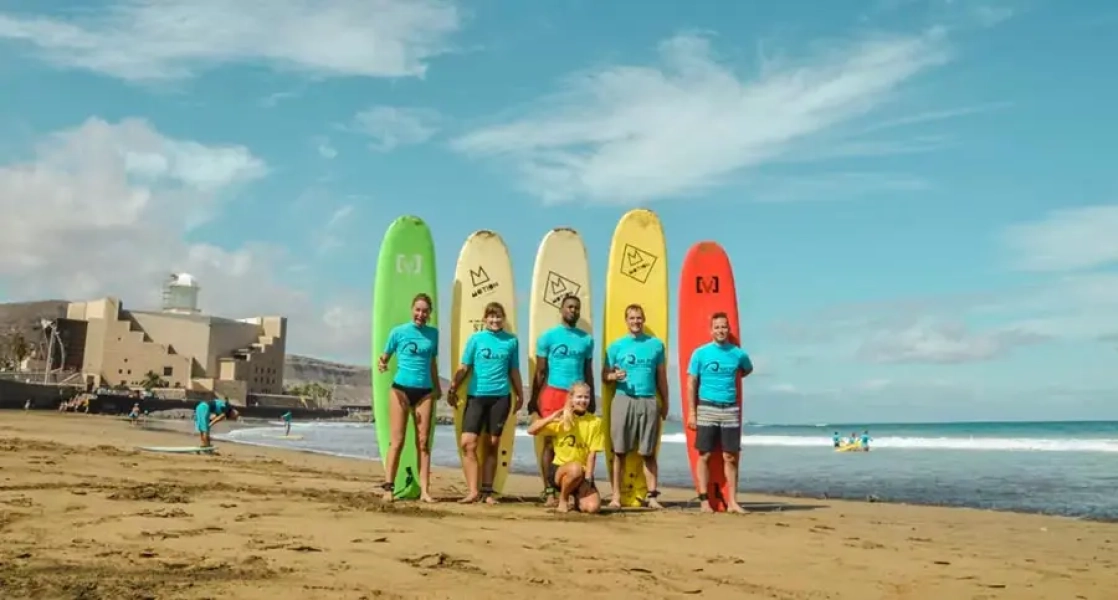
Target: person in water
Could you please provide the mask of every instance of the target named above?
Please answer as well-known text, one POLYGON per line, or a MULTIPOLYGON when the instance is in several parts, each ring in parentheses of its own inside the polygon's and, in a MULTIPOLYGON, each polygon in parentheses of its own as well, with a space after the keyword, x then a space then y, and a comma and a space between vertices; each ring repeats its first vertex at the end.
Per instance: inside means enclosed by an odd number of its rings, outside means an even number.
POLYGON ((702 512, 712 512, 707 493, 709 478, 709 460, 711 453, 719 450, 722 454, 729 497, 724 499, 728 512, 745 512, 736 499, 738 468, 741 446, 742 417, 737 392, 738 376, 746 377, 752 373, 753 366, 747 353, 731 340, 728 315, 721 311, 711 316, 712 341, 696 349, 690 359, 688 369, 688 397, 690 401, 689 427, 696 431, 694 445, 700 456, 697 466, 698 493, 702 512))
POLYGON ((397 366, 391 387, 392 401, 389 405, 391 440, 385 463, 386 482, 382 484, 383 500, 391 502, 394 498, 394 484, 405 439, 409 413, 414 415, 415 437, 419 462, 420 501, 431 503, 436 502, 429 492, 431 452, 430 435, 435 401, 442 396, 437 369, 438 330, 428 324, 433 308, 433 301, 429 295, 420 292, 412 301, 412 321, 396 326, 389 333, 385 348, 377 363, 379 372, 387 372, 391 356, 397 355, 397 366))
POLYGON ((836 430, 833 434, 832 440, 834 448, 840 448, 842 445, 842 438, 836 430))
POLYGON ((668 415, 668 392, 664 343, 644 331, 645 314, 641 305, 633 304, 625 308, 625 318, 630 333, 608 345, 602 369, 602 383, 607 386, 616 386, 616 392, 610 410, 610 436, 613 454, 610 474, 612 495, 609 507, 621 508, 621 491, 626 453, 635 451, 643 458, 643 469, 648 491, 645 501, 649 508, 659 509, 658 470, 656 452, 662 420, 668 415))
POLYGON ((603 427, 601 419, 589 410, 592 399, 592 387, 584 381, 570 384, 566 403, 562 408, 534 421, 526 431, 532 436, 543 435, 553 440, 554 455, 548 469, 549 486, 558 490, 556 512, 567 512, 573 507, 583 513, 598 513, 601 507, 601 498, 594 482, 594 474, 598 453, 604 451, 603 427))
POLYGON ((285 427, 285 431, 284 436, 286 437, 290 435, 292 424, 293 415, 289 410, 280 416, 284 423, 285 427))
POLYGON ((510 416, 523 407, 523 390, 519 367, 519 343, 517 337, 505 330, 506 313, 502 303, 492 302, 485 307, 483 317, 484 329, 471 335, 467 342, 458 368, 448 389, 447 400, 451 407, 457 407, 459 400, 457 394, 459 388, 469 376, 460 443, 462 449, 468 492, 459 502, 472 503, 483 498, 489 504, 497 503, 493 486, 496 470, 499 443, 510 416), (479 466, 478 451, 480 443, 484 450, 485 462, 479 466), (516 394, 516 404, 512 406, 512 394, 516 394))
POLYGON ((870 443, 871 439, 868 433, 868 430, 865 430, 859 440, 861 446, 864 451, 870 451, 870 443))
POLYGON ((136 426, 141 413, 140 402, 136 402, 132 407, 129 413, 128 417, 132 426, 136 426))
MULTIPOLYGON (((536 354, 536 372, 532 381, 528 412, 545 418, 560 410, 566 405, 571 385, 577 381, 582 381, 590 387, 590 402, 587 409, 591 414, 596 412, 595 392, 593 386, 593 359, 594 343, 592 334, 577 327, 581 314, 581 301, 577 295, 569 294, 562 299, 560 306, 562 324, 544 332, 537 341, 536 354)), ((546 506, 555 506, 557 502, 555 487, 544 476, 546 506)), ((541 460, 549 465, 555 456, 550 437, 545 443, 541 460)))
POLYGON ((238 418, 238 413, 226 399, 218 397, 211 400, 205 400, 196 405, 195 416, 195 428, 200 437, 201 447, 210 447, 212 443, 210 434, 213 426, 227 418, 235 420, 238 418))

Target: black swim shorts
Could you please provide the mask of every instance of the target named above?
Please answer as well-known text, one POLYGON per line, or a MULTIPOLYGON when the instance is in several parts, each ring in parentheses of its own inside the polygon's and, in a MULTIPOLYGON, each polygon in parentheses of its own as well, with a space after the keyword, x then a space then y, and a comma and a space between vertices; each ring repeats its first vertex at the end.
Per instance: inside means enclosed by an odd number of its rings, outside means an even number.
POLYGON ((484 430, 493 436, 501 436, 511 411, 511 398, 509 394, 500 396, 467 396, 463 417, 463 432, 478 435, 484 430))

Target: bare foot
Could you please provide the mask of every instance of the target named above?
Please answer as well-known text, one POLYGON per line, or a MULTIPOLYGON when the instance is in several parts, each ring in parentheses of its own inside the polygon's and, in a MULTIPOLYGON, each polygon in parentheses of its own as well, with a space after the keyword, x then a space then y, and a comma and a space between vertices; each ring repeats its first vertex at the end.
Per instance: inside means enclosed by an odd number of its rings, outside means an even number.
POLYGON ((426 493, 421 493, 420 501, 426 503, 437 503, 438 501, 426 493))
POLYGON ((727 512, 733 513, 744 514, 746 511, 738 504, 736 502, 732 503, 727 503, 727 512))
POLYGON ((658 502, 657 498, 649 498, 647 502, 647 507, 656 510, 660 510, 664 508, 662 504, 658 502))
POLYGON ((571 510, 570 505, 569 499, 567 500, 557 500, 557 504, 555 507, 556 513, 567 513, 571 510))
POLYGON ((464 504, 476 503, 479 498, 479 494, 475 492, 470 492, 469 494, 458 501, 459 503, 464 504))
POLYGON ((609 508, 617 509, 621 509, 621 503, 619 497, 612 497, 609 503, 609 508))
POLYGON ((544 504, 545 508, 551 508, 555 507, 559 504, 557 498, 553 495, 549 495, 546 500, 544 504))
POLYGON ((491 494, 485 497, 485 503, 489 505, 496 505, 500 503, 495 494, 491 494))
POLYGON ((381 498, 382 502, 386 502, 390 503, 394 501, 394 490, 384 490, 381 498))
POLYGON ((706 513, 712 513, 714 512, 708 500, 702 500, 700 507, 701 512, 706 513))

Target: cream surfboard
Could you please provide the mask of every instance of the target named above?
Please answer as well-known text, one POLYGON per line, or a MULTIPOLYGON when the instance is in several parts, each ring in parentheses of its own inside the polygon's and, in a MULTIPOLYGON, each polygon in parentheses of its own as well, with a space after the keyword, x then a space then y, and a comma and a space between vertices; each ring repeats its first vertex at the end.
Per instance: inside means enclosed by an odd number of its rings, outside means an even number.
MULTIPOLYGON (((497 301, 505 307, 506 319, 505 330, 512 334, 516 333, 516 297, 511 260, 507 247, 498 234, 487 230, 481 230, 470 235, 461 249, 456 267, 452 295, 451 364, 453 369, 457 369, 469 338, 474 333, 484 328, 483 316, 486 305, 497 301)), ((493 487, 496 492, 501 493, 510 469, 515 439, 516 414, 511 410, 498 447, 498 459, 493 487)), ((468 384, 469 378, 458 388, 458 403, 455 413, 456 440, 461 437, 468 384)), ((484 464, 485 456, 483 448, 479 446, 478 456, 480 463, 484 464)), ((461 459, 464 453, 459 443, 459 454, 461 459)), ((519 363, 519 355, 515 360, 519 363)))
MULTIPOLYGON (((647 333, 660 339, 665 344, 665 358, 669 350, 668 330, 669 314, 668 307, 669 295, 665 236, 659 218, 651 210, 635 209, 625 214, 616 227, 612 239, 606 278, 602 352, 604 357, 609 344, 618 339, 629 334, 625 316, 625 307, 635 303, 643 307, 646 319, 645 326, 647 333)), ((626 455, 622 476, 620 500, 623 507, 638 507, 648 492, 643 470, 643 460, 635 451, 626 455)), ((610 431, 610 411, 616 386, 602 386, 602 412, 604 431, 610 431)), ((607 464, 612 462, 612 445, 608 435, 605 440, 607 464)), ((658 438, 656 452, 659 453, 660 443, 658 438)))
MULTIPOLYGON (((536 375, 536 346, 538 338, 546 331, 561 324, 560 307, 563 298, 570 294, 578 296, 581 300, 582 310, 578 328, 592 333, 590 270, 586 249, 580 234, 570 228, 556 228, 546 234, 540 244, 534 265, 529 304, 529 333, 528 337, 529 383, 536 375)), ((535 451, 541 477, 546 476, 547 466, 542 459, 545 439, 537 437, 535 441, 535 451)))

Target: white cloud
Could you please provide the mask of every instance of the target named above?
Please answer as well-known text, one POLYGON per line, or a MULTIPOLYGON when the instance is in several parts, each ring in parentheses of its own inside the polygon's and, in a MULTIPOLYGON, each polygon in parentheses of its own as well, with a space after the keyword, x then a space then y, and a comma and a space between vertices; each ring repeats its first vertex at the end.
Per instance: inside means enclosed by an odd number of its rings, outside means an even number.
POLYGON ((12 300, 52 298, 85 299, 114 294, 132 308, 150 308, 158 304, 161 285, 171 271, 187 271, 200 278, 204 311, 234 317, 279 313, 290 317, 291 350, 310 352, 331 351, 334 355, 367 351, 367 332, 333 330, 324 310, 303 292, 275 275, 290 260, 283 248, 247 241, 225 247, 186 240, 189 230, 220 215, 240 186, 265 176, 267 166, 242 145, 213 146, 168 138, 140 119, 127 119, 115 124, 94 118, 75 128, 49 135, 37 147, 32 161, 0 166, 0 278, 7 289, 19 292, 12 300))
POLYGON ((715 58, 707 38, 683 34, 660 44, 661 66, 613 66, 570 76, 556 95, 542 99, 529 114, 512 121, 481 128, 453 141, 453 148, 472 156, 501 158, 513 162, 527 190, 552 203, 577 199, 606 203, 630 204, 684 194, 719 184, 732 174, 770 163, 794 159, 799 151, 822 142, 825 135, 863 120, 890 102, 907 82, 948 60, 949 54, 941 31, 915 36, 873 37, 801 62, 771 61, 754 78, 744 79, 715 58))
POLYGON ((1016 347, 1041 341, 1046 338, 1040 334, 1014 330, 999 330, 980 332, 969 331, 963 324, 947 322, 926 321, 913 324, 901 329, 876 331, 864 341, 858 351, 860 357, 876 363, 913 363, 936 364, 966 363, 993 359, 1002 356, 1016 347))
POLYGON ((35 46, 42 58, 61 67, 84 69, 131 81, 182 79, 222 63, 264 63, 273 68, 305 72, 320 76, 423 77, 430 59, 449 50, 447 39, 460 28, 461 14, 453 2, 442 0, 247 0, 238 3, 216 0, 114 0, 104 9, 71 12, 63 17, 0 13, 0 37, 35 46))
POLYGON ((400 146, 422 144, 437 134, 440 117, 437 112, 429 109, 386 106, 374 106, 355 114, 351 129, 371 137, 373 141, 369 146, 377 151, 388 152, 400 146))
POLYGON ((318 137, 316 140, 316 151, 318 152, 319 156, 327 160, 332 160, 338 156, 338 151, 333 145, 330 139, 325 137, 318 137))
POLYGON ((1084 270, 1118 263, 1118 204, 1106 204, 1051 211, 1043 220, 1011 226, 1004 232, 1004 240, 1014 255, 1016 265, 1019 269, 1034 271, 1061 271, 1084 270))
POLYGON ((343 238, 344 227, 347 221, 355 210, 355 206, 351 204, 346 204, 335 209, 330 215, 326 223, 317 234, 320 253, 327 253, 342 247, 344 245, 343 238))

